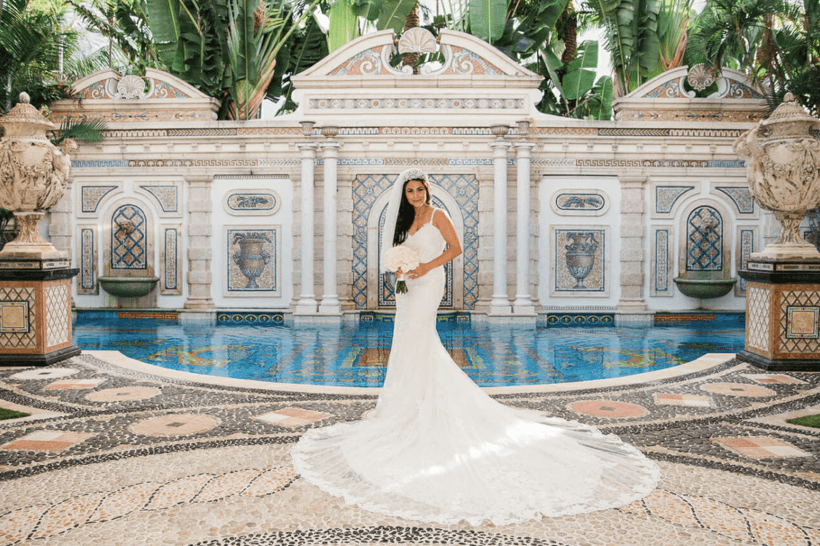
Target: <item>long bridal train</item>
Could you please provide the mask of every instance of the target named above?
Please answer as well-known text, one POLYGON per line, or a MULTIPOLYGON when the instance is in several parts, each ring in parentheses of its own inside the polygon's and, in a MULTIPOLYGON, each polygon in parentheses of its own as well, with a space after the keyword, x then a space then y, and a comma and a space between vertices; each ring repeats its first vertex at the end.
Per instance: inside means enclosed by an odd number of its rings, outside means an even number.
MULTIPOLYGON (((393 341, 384 387, 370 419, 309 430, 291 451, 296 469, 308 482, 367 510, 412 520, 448 524, 464 521, 476 526, 487 520, 499 526, 536 518, 582 513, 620 506, 644 497, 654 489, 659 479, 659 468, 634 447, 586 425, 505 406, 490 398, 462 371, 445 350, 436 331, 436 312, 444 287, 444 270, 440 266, 417 280, 407 279, 408 293, 397 295, 397 310, 393 341)), ((431 221, 403 243, 417 251, 423 264, 442 254, 445 239, 431 221)))

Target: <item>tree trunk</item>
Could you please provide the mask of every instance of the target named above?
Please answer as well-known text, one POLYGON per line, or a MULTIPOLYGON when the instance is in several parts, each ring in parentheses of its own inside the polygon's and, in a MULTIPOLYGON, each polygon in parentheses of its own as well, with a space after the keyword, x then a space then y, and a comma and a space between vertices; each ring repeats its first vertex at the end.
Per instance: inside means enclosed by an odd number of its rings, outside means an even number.
MULTIPOLYGON (((417 2, 416 4, 407 15, 403 29, 404 33, 408 30, 419 26, 419 6, 417 2)), ((413 73, 418 74, 419 72, 418 67, 413 65, 419 61, 419 53, 411 53, 406 55, 402 60, 402 66, 409 66, 413 67, 413 73)))
POLYGON ((559 21, 564 23, 563 39, 565 44, 565 49, 560 61, 564 64, 571 62, 575 58, 577 51, 577 19, 572 2, 568 2, 567 6, 560 17, 559 21))

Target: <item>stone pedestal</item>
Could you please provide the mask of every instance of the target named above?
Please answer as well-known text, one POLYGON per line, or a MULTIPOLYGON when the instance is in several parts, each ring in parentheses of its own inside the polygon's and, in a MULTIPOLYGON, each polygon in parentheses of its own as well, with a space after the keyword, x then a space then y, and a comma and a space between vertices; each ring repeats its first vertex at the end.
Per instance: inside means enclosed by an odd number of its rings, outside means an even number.
POLYGON ((745 349, 738 354, 738 359, 767 370, 780 371, 820 371, 820 255, 811 261, 787 262, 750 261, 740 275, 747 280, 747 296, 745 349))
POLYGON ((18 365, 29 366, 40 366, 49 365, 80 354, 80 349, 72 344, 71 279, 78 274, 78 269, 63 268, 59 269, 28 268, 26 263, 22 268, 9 267, 0 271, 0 366, 18 365))

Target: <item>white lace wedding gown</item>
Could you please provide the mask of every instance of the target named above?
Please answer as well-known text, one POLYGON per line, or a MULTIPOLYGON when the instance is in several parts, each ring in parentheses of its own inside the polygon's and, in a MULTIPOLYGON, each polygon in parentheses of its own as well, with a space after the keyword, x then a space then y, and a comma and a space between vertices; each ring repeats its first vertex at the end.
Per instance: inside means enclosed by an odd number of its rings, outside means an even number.
MULTIPOLYGON (((407 280, 408 293, 398 295, 392 346, 384 386, 375 411, 368 419, 309 430, 292 449, 293 464, 303 478, 328 493, 367 510, 412 520, 448 524, 464 521, 476 526, 487 520, 499 526, 540 517, 582 513, 623 505, 647 495, 655 488, 659 477, 658 467, 630 445, 583 424, 544 416, 536 412, 510 408, 490 398, 462 371, 445 350, 436 331, 436 314, 445 283, 443 266, 416 280, 407 280)), ((403 243, 418 252, 423 263, 440 255, 446 245, 440 231, 429 222, 403 243)))

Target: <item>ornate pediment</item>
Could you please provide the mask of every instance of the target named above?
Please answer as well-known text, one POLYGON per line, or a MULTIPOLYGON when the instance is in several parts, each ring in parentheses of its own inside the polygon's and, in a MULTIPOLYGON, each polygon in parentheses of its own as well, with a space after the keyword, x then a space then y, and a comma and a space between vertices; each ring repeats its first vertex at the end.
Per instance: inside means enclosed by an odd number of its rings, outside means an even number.
POLYGON ((367 35, 350 42, 293 79, 297 88, 314 87, 314 82, 325 81, 329 78, 338 78, 333 85, 344 85, 344 78, 406 78, 423 79, 429 77, 462 77, 483 76, 522 79, 540 83, 541 77, 519 65, 489 44, 469 34, 442 28, 438 40, 428 30, 421 28, 409 29, 397 40, 392 30, 386 30, 367 35), (439 50, 444 58, 444 63, 428 63, 420 66, 419 74, 414 75, 411 67, 395 68, 390 65, 390 59, 396 53, 432 53, 439 50))
POLYGON ((102 70, 75 82, 71 89, 76 100, 60 100, 52 104, 52 121, 60 122, 69 117, 77 119, 89 117, 100 118, 110 122, 141 122, 177 120, 182 121, 196 121, 215 120, 219 104, 217 100, 208 96, 182 80, 166 72, 148 68, 144 77, 136 75, 122 75, 113 70, 102 70))
POLYGON ((613 106, 617 119, 625 120, 662 121, 678 120, 685 121, 722 121, 739 122, 758 121, 768 114, 765 89, 750 81, 744 73, 724 67, 719 74, 701 64, 690 68, 684 66, 669 70, 659 75, 626 96, 615 100, 613 106), (701 91, 714 85, 718 88, 706 97, 697 97, 696 90, 701 91))

